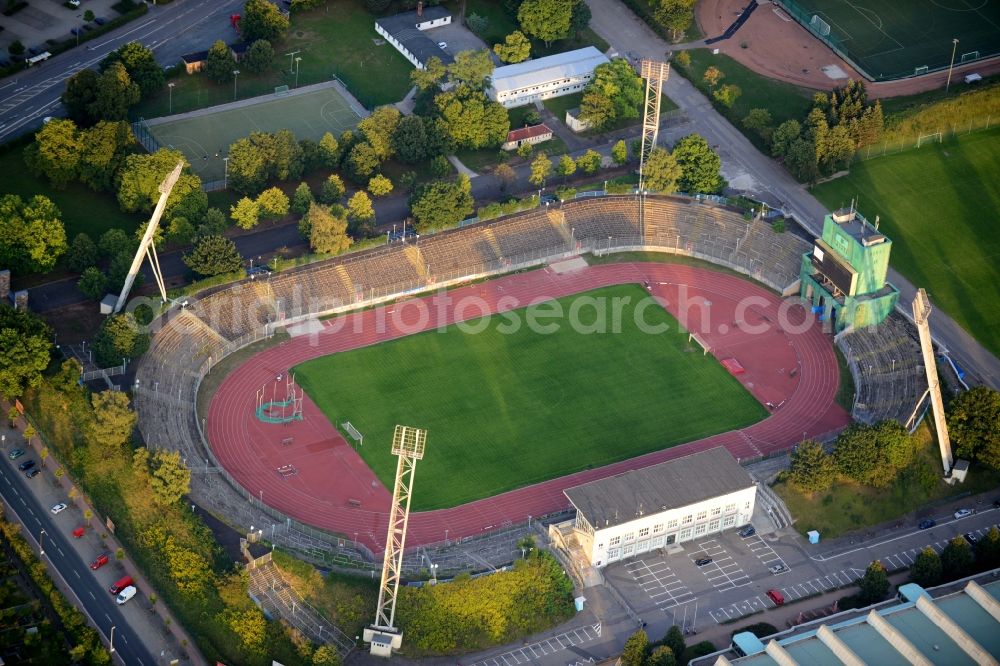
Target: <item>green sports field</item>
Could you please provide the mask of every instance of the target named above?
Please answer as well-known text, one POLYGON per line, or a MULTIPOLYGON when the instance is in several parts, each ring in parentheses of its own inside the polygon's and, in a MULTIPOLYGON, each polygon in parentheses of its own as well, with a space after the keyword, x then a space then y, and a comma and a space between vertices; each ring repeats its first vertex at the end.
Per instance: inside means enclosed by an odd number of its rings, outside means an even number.
POLYGON ((932 70, 947 68, 952 55, 953 39, 959 40, 955 55, 955 63, 969 62, 995 54, 1000 50, 1000 0, 781 0, 781 4, 805 26, 820 35, 812 17, 816 16, 830 26, 829 37, 822 37, 848 53, 851 59, 876 80, 885 80, 914 75, 916 68, 925 66, 932 70))
POLYGON ((302 93, 296 91, 284 96, 266 95, 249 101, 254 103, 234 108, 196 112, 193 116, 164 121, 154 120, 149 121, 150 130, 161 146, 174 148, 181 151, 191 164, 191 169, 205 181, 223 180, 225 165, 223 160, 231 144, 255 131, 274 132, 283 129, 290 129, 297 139, 320 140, 326 131, 338 136, 345 130, 354 128, 359 119, 343 96, 333 87, 302 93))
POLYGON ((855 163, 849 175, 815 187, 812 192, 831 210, 859 196, 861 212, 871 221, 879 214, 882 228, 894 242, 890 263, 917 286, 926 288, 934 305, 943 309, 995 355, 1000 355, 1000 237, 996 229, 1000 207, 1000 128, 965 135, 942 143, 931 143, 906 152, 855 163))
MULTIPOLYGON (((569 473, 603 465, 755 423, 766 416, 766 410, 711 356, 691 347, 675 319, 658 305, 645 309, 644 322, 669 325, 668 332, 656 335, 643 332, 635 323, 635 306, 649 295, 638 285, 621 285, 558 299, 565 313, 577 298, 627 298, 619 334, 577 333, 561 318, 558 332, 542 335, 523 325, 512 334, 509 316, 493 317, 481 332, 467 333, 454 326, 309 361, 295 368, 296 378, 333 424, 350 420, 366 437, 360 453, 384 484, 391 488, 397 462, 389 450, 395 423, 428 429, 426 457, 418 464, 413 509, 426 510, 449 507, 569 473)), ((584 307, 579 318, 584 324, 594 320, 593 309, 584 307)), ((524 309, 513 313, 525 324, 524 309)))

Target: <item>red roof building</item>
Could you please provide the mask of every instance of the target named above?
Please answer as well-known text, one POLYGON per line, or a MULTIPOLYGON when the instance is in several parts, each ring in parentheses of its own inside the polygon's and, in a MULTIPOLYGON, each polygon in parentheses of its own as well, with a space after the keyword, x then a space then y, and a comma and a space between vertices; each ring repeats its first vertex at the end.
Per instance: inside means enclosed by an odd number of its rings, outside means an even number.
POLYGON ((506 141, 502 147, 505 150, 514 150, 524 143, 535 144, 550 140, 552 138, 553 132, 551 128, 544 124, 531 126, 509 131, 506 141))

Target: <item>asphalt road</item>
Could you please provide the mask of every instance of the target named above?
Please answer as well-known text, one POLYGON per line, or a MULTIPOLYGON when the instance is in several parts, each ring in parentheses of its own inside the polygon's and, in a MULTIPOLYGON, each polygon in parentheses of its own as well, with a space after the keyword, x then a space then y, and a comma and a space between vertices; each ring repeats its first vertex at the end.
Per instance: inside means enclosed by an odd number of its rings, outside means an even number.
POLYGON ((25 527, 25 535, 37 548, 41 530, 45 530, 43 545, 45 553, 42 557, 54 577, 61 577, 74 592, 78 603, 83 605, 85 612, 98 627, 106 642, 114 625, 115 656, 121 664, 153 665, 157 663, 125 619, 114 598, 97 579, 95 575, 69 544, 65 535, 66 528, 57 524, 48 507, 42 507, 28 488, 27 483, 44 483, 42 475, 29 480, 8 460, 0 463, 0 494, 25 527))
POLYGON ((183 54, 208 48, 215 39, 235 40, 236 34, 229 26, 228 17, 244 4, 241 0, 231 0, 206 2, 202 0, 176 0, 164 6, 151 5, 147 14, 136 20, 8 78, 0 80, 0 141, 5 141, 38 128, 43 117, 61 115, 59 99, 65 88, 65 81, 81 69, 93 68, 112 51, 131 41, 137 41, 152 49, 158 61, 165 66, 176 64, 183 54))

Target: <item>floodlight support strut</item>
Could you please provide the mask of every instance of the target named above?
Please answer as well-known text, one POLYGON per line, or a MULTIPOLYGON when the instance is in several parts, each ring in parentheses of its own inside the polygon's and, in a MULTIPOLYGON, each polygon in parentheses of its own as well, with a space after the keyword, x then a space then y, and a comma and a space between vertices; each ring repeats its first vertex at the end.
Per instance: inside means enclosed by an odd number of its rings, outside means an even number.
POLYGON ((640 237, 644 237, 645 166, 650 153, 657 143, 660 118, 660 110, 663 82, 669 78, 669 63, 660 62, 651 60, 642 60, 640 64, 640 76, 646 80, 645 98, 639 170, 639 229, 640 237))
POLYGON ((950 474, 954 463, 953 453, 948 432, 946 418, 933 349, 933 344, 929 326, 929 317, 932 311, 925 289, 919 288, 912 304, 913 318, 918 330, 921 348, 934 417, 936 431, 944 473, 946 476, 950 474))

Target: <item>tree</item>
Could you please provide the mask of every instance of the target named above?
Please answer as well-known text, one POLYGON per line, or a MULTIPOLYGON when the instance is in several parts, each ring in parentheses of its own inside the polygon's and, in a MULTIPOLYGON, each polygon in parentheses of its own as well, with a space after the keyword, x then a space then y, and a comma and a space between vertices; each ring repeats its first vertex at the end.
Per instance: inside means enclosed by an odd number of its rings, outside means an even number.
POLYGON ((516 151, 517 154, 521 159, 526 160, 530 157, 534 149, 534 145, 528 142, 523 142, 518 147, 516 151))
POLYGON ((721 175, 721 160, 718 154, 712 150, 704 138, 696 134, 691 134, 680 139, 674 146, 673 155, 681 169, 682 175, 678 182, 680 190, 687 193, 706 193, 713 194, 721 191, 725 182, 721 175))
POLYGON ((203 276, 209 276, 238 271, 243 267, 243 260, 232 241, 221 236, 214 235, 204 237, 199 240, 191 251, 183 256, 184 263, 194 272, 203 276))
POLYGON ((161 148, 152 154, 128 154, 117 178, 117 197, 121 209, 126 212, 151 212, 160 198, 159 187, 166 176, 181 162, 184 167, 168 198, 164 214, 169 218, 181 216, 191 220, 202 219, 206 213, 208 205, 207 195, 201 186, 200 178, 190 173, 187 161, 179 151, 161 148))
POLYGON ((89 298, 96 300, 100 300, 107 293, 108 283, 108 278, 102 271, 94 266, 90 266, 83 271, 77 285, 79 291, 89 298))
POLYGON ((187 218, 181 217, 173 217, 170 221, 167 227, 167 237, 170 241, 179 245, 186 245, 190 244, 196 233, 195 227, 187 218))
POLYGON ((520 31, 516 30, 505 37, 504 43, 500 43, 494 44, 493 51, 501 61, 511 64, 521 62, 530 58, 531 45, 530 40, 520 31))
POLYGON ((93 22, 96 17, 93 11, 89 9, 84 12, 83 18, 85 23, 89 23, 93 22))
POLYGON ((136 141, 130 125, 127 121, 98 121, 96 125, 79 133, 83 146, 78 165, 78 176, 81 182, 96 191, 112 191, 117 176, 125 164, 126 158, 136 141))
POLYGON ((114 63, 99 76, 93 101, 87 109, 91 120, 90 124, 103 120, 114 121, 127 120, 129 108, 140 101, 141 95, 139 86, 132 81, 127 71, 121 63, 114 63))
POLYGON ((34 174, 46 177, 56 189, 63 189, 68 184, 77 179, 80 156, 84 149, 84 144, 74 122, 70 120, 54 119, 42 126, 35 136, 35 142, 27 146, 24 152, 26 164, 34 174))
POLYGON ((570 23, 570 34, 576 38, 579 38, 581 32, 586 29, 589 25, 592 15, 591 11, 585 0, 577 0, 573 5, 570 23))
POLYGON ((464 85, 474 90, 483 90, 488 86, 494 67, 493 61, 488 50, 468 50, 462 51, 457 54, 453 63, 448 66, 449 80, 456 85, 464 85))
POLYGON ((784 156, 789 153, 792 145, 801 136, 801 125, 797 120, 791 119, 780 124, 775 130, 772 136, 771 154, 776 157, 784 156))
POLYGON ((244 197, 231 206, 230 213, 232 218, 238 227, 242 229, 250 229, 254 227, 258 224, 260 215, 260 208, 258 202, 248 197, 244 197))
POLYGON ((303 182, 296 188, 291 201, 290 208, 292 213, 300 216, 306 213, 314 199, 311 189, 307 183, 303 182))
POLYGON ((42 374, 50 362, 51 342, 51 333, 47 325, 34 314, 21 310, 16 310, 4 303, 0 303, 0 348, 3 352, 0 356, 0 396, 9 401, 22 395, 25 388, 37 386, 42 378, 42 374))
POLYGON ((727 108, 732 108, 737 98, 741 95, 742 91, 739 87, 733 84, 727 84, 722 86, 713 93, 713 97, 720 103, 727 108))
POLYGON ((349 177, 354 181, 360 183, 366 182, 371 175, 379 168, 380 161, 376 152, 370 144, 366 142, 361 142, 352 146, 348 154, 346 162, 346 169, 349 177))
POLYGON ((289 28, 289 18, 283 15, 277 6, 267 0, 247 0, 240 22, 240 34, 245 42, 252 43, 258 40, 273 42, 282 38, 289 28))
POLYGON ((122 253, 127 253, 134 249, 134 242, 123 230, 114 228, 108 230, 102 234, 98 242, 98 246, 101 254, 105 259, 110 259, 122 253))
POLYGON ((973 554, 968 542, 963 536, 959 535, 950 540, 941 553, 940 557, 941 561, 943 580, 948 581, 966 577, 972 572, 973 554))
POLYGON ((112 452, 120 451, 130 439, 136 422, 137 416, 130 406, 130 402, 127 392, 106 390, 91 395, 91 403, 93 410, 93 420, 90 425, 89 434, 92 440, 99 445, 104 458, 108 458, 112 452))
POLYGON ((810 183, 815 182, 819 174, 816 144, 810 136, 801 136, 791 142, 787 149, 784 164, 791 174, 800 181, 810 183))
POLYGON ((175 505, 190 489, 190 471, 182 462, 179 451, 169 451, 160 449, 156 451, 149 457, 150 475, 150 487, 154 502, 161 506, 168 506, 175 505))
POLYGON ((925 588, 936 586, 941 582, 942 574, 942 563, 940 558, 936 551, 928 545, 917 555, 910 570, 910 580, 915 583, 925 588))
POLYGON ((694 19, 693 8, 696 0, 660 0, 659 5, 654 12, 654 19, 670 32, 673 40, 677 41, 683 37, 683 33, 690 26, 694 19))
POLYGON ((161 89, 165 82, 164 70, 156 61, 152 50, 137 41, 130 41, 108 55, 99 65, 102 72, 109 68, 115 62, 119 62, 123 65, 129 76, 139 87, 142 97, 148 97, 161 89))
POLYGON ((989 530, 975 545, 975 559, 979 568, 985 570, 995 568, 1000 565, 1000 530, 995 524, 989 530))
POLYGON ((324 168, 331 169, 335 169, 339 165, 341 158, 341 148, 336 138, 330 132, 326 132, 319 142, 318 147, 320 163, 324 168))
POLYGON ((67 266, 74 272, 81 273, 87 268, 97 265, 99 256, 97 247, 90 237, 85 233, 81 232, 76 236, 71 244, 67 253, 67 266))
POLYGON ((599 171, 602 164, 602 156, 593 149, 588 149, 584 154, 579 156, 576 161, 577 169, 588 175, 594 175, 599 171))
POLYGON ((858 596, 862 605, 869 605, 883 600, 889 592, 890 586, 886 569, 878 559, 869 564, 864 575, 859 582, 860 590, 858 596))
POLYGON ((654 148, 647 158, 643 173, 645 187, 652 192, 671 193, 677 191, 677 184, 682 175, 682 170, 676 159, 667 150, 660 148, 654 148))
POLYGON ((683 633, 680 627, 672 625, 661 642, 664 645, 670 648, 674 655, 683 655, 686 648, 686 645, 683 633))
POLYGON ((689 68, 691 64, 691 59, 689 51, 679 51, 674 53, 674 61, 677 65, 683 69, 689 68))
POLYGON ((577 167, 576 163, 572 157, 568 155, 562 155, 555 167, 555 173, 563 178, 564 183, 567 179, 567 178, 575 173, 577 167))
POLYGON ((489 28, 490 22, 488 18, 475 13, 470 13, 465 20, 467 25, 472 32, 476 34, 481 35, 489 28))
POLYGON ((301 178, 303 171, 303 149, 291 131, 286 129, 278 130, 273 136, 274 158, 273 176, 279 180, 286 181, 301 178))
POLYGON ((767 141, 773 132, 772 123, 772 117, 769 110, 762 108, 754 108, 742 119, 742 123, 745 128, 755 132, 767 141))
POLYGON ((438 56, 431 56, 427 61, 423 69, 419 68, 414 69, 410 75, 411 81, 420 91, 428 91, 438 87, 447 75, 447 68, 438 56))
POLYGON ((612 146, 611 156, 616 165, 623 166, 628 162, 628 151, 624 140, 621 139, 612 146))
POLYGON ((448 176, 452 173, 452 165, 444 155, 437 155, 430 161, 430 170, 433 176, 437 178, 444 178, 448 176))
POLYGON ((348 201, 348 208, 349 218, 358 225, 365 227, 369 226, 375 219, 375 213, 372 202, 368 195, 363 191, 356 191, 348 201))
POLYGON ((392 136, 392 150, 400 161, 409 164, 417 163, 426 159, 428 138, 423 118, 414 115, 401 118, 392 136))
POLYGON ((1000 393, 986 386, 977 386, 960 394, 949 403, 947 413, 947 422, 949 434, 958 456, 978 461, 995 469, 1000 469, 1000 393))
POLYGON ((370 178, 367 189, 372 194, 370 195, 378 197, 385 196, 392 192, 393 188, 392 180, 380 174, 370 178))
POLYGON ((661 645, 654 648, 647 659, 644 662, 644 666, 676 666, 677 662, 673 650, 669 647, 665 645, 661 645))
POLYGON ((574 0, 524 0, 517 12, 517 17, 521 28, 524 33, 542 40, 548 47, 554 41, 566 38, 570 31, 574 0))
POLYGON ((331 204, 336 203, 344 196, 346 189, 343 182, 339 176, 335 174, 331 174, 324 182, 321 190, 320 201, 326 204, 331 204))
POLYGON ((401 114, 395 106, 387 105, 376 108, 370 115, 359 122, 357 128, 372 149, 379 162, 386 160, 392 156, 392 138, 401 118, 401 114))
POLYGON ((281 218, 287 215, 289 211, 289 199, 282 190, 276 187, 271 187, 261 193, 257 198, 256 202, 259 207, 261 216, 273 218, 281 218))
POLYGON ((538 187, 544 187, 546 181, 551 174, 553 169, 553 164, 545 152, 540 152, 531 163, 530 168, 529 182, 538 187))
POLYGON ((312 657, 312 666, 341 666, 341 661, 339 655, 334 648, 328 645, 322 645, 316 649, 312 657))
POLYGON ((207 53, 204 68, 204 72, 209 78, 217 83, 224 83, 231 80, 234 76, 233 72, 236 68, 236 62, 232 50, 221 40, 217 40, 212 44, 207 53))
POLYGON ((506 164, 499 164, 494 171, 494 176, 499 182, 501 191, 504 192, 516 181, 516 174, 513 169, 513 168, 506 164))
POLYGON ((0 196, 0 265, 4 265, 16 272, 30 273, 35 272, 43 273, 52 269, 58 260, 67 251, 67 241, 64 227, 60 219, 60 211, 47 197, 36 195, 26 202, 19 195, 8 194, 0 196))
POLYGON ((239 139, 230 146, 228 154, 229 158, 227 168, 229 185, 239 193, 254 195, 263 189, 266 182, 274 176, 274 167, 277 151, 274 135, 262 132, 251 132, 249 136, 239 139))
POLYGON ((914 446, 911 437, 904 427, 897 422, 888 420, 870 426, 858 423, 852 424, 838 436, 835 447, 833 457, 840 472, 860 483, 878 488, 884 488, 891 484, 901 470, 909 464, 913 457, 914 446))
POLYGON ((241 65, 251 73, 260 74, 270 69, 274 60, 274 52, 273 48, 269 42, 263 39, 258 39, 252 43, 241 61, 241 65))
POLYGON ((825 490, 830 487, 836 478, 837 468, 833 458, 827 454, 819 442, 812 440, 807 440, 802 442, 796 447, 791 456, 791 465, 788 476, 790 483, 797 488, 805 492, 816 492, 825 490))
POLYGON ((26 49, 23 44, 20 40, 14 40, 8 47, 8 52, 13 56, 18 56, 23 55, 26 49))
POLYGON ((310 228, 309 239, 311 249, 315 252, 323 254, 338 254, 349 248, 353 241, 347 234, 348 223, 343 208, 335 206, 336 215, 328 209, 317 204, 312 204, 306 217, 310 228))
POLYGON ((136 359, 149 348, 149 334, 141 331, 133 315, 129 314, 112 315, 103 322, 91 346, 97 363, 102 367, 120 366, 125 358, 136 359))
POLYGON ((95 98, 100 74, 91 69, 82 69, 67 80, 66 88, 61 97, 62 104, 67 111, 68 116, 80 126, 90 126, 93 122, 90 113, 90 106, 95 98))
POLYGON ((721 70, 714 66, 710 66, 703 72, 703 81, 709 86, 710 90, 714 90, 715 87, 725 75, 721 70))
POLYGON ((643 666, 648 648, 649 643, 647 634, 642 628, 635 632, 626 640, 621 657, 620 662, 621 666, 643 666))
POLYGON ((627 60, 619 57, 595 68, 593 80, 585 88, 580 108, 580 118, 596 129, 602 129, 617 121, 638 117, 644 94, 642 81, 627 60))
POLYGON ((460 148, 476 149, 501 145, 505 140, 510 127, 508 112, 501 104, 492 101, 482 92, 462 84, 435 96, 434 103, 436 110, 436 125, 442 137, 455 147, 460 148))
POLYGON ((398 183, 403 190, 408 193, 413 193, 417 180, 417 175, 415 171, 407 171, 400 175, 398 179, 398 183))
POLYGON ((455 224, 470 215, 474 209, 474 200, 471 193, 471 183, 467 175, 461 173, 455 182, 437 181, 418 187, 410 199, 410 208, 416 221, 416 226, 419 231, 438 229, 455 224))

